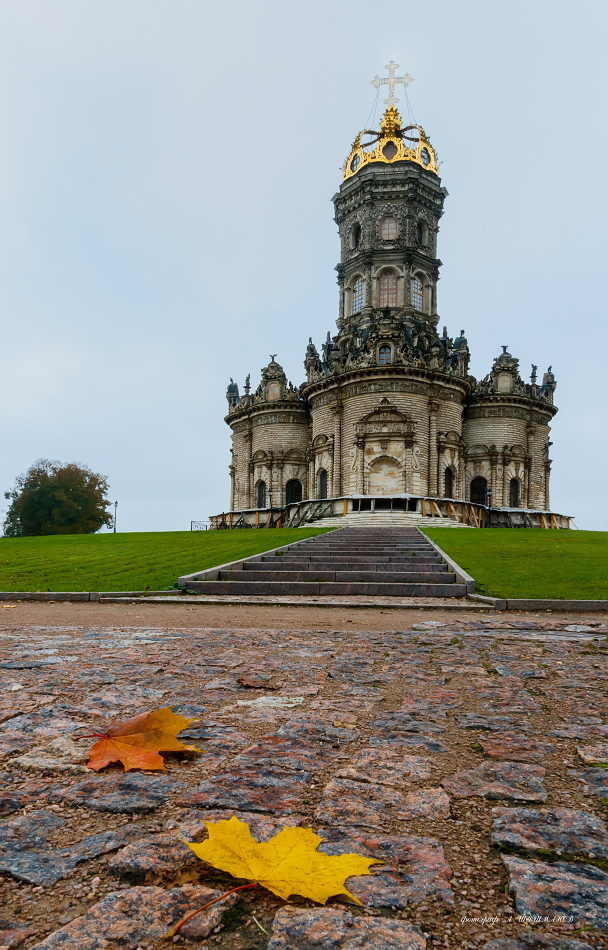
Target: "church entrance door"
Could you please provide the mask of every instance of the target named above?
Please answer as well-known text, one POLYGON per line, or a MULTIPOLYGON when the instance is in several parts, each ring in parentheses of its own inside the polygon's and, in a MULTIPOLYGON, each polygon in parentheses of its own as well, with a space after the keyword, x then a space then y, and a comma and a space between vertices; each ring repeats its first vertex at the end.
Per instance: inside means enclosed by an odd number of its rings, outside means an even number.
POLYGON ((470 501, 475 504, 486 505, 487 501, 487 496, 488 484, 486 479, 482 477, 477 477, 472 480, 470 487, 470 501))
POLYGON ((384 456, 377 459, 372 463, 369 472, 369 481, 368 494, 377 496, 390 495, 396 495, 403 492, 402 478, 399 466, 397 460, 389 457, 384 456))
POLYGON ((303 492, 302 487, 302 483, 296 479, 289 479, 286 484, 286 504, 288 505, 302 501, 302 496, 303 492))

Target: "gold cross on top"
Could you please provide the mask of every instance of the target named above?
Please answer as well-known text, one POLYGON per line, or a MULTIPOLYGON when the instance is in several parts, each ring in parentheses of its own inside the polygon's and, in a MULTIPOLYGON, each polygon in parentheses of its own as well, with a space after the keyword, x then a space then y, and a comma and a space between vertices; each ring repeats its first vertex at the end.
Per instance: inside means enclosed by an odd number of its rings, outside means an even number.
POLYGON ((412 77, 407 73, 402 77, 399 78, 395 77, 395 70, 400 67, 392 60, 384 68, 389 71, 389 76, 381 79, 377 74, 370 84, 379 89, 381 85, 387 84, 389 87, 389 93, 388 97, 384 102, 389 106, 394 105, 399 100, 394 96, 395 84, 402 84, 406 87, 413 81, 412 77))

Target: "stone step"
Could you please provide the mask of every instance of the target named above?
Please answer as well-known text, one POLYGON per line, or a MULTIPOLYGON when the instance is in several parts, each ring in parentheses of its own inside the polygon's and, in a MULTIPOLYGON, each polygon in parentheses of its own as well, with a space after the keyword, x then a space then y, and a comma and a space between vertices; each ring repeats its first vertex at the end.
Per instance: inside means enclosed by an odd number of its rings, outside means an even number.
POLYGON ((333 556, 329 555, 312 558, 302 556, 289 558, 271 557, 265 558, 261 561, 252 563, 270 565, 282 564, 305 565, 309 564, 319 569, 323 565, 335 566, 344 563, 365 565, 365 569, 373 569, 374 564, 389 565, 397 567, 401 565, 405 568, 411 566, 441 564, 442 562, 439 556, 435 557, 424 555, 414 556, 407 558, 402 557, 374 558, 345 554, 345 556, 333 556))
POLYGON ((205 594, 230 595, 284 595, 288 596, 307 595, 323 595, 327 596, 346 595, 401 597, 463 597, 467 594, 465 585, 454 583, 411 583, 391 584, 387 583, 295 582, 270 582, 260 581, 249 583, 240 581, 193 581, 188 583, 188 588, 205 594))
POLYGON ((363 570, 367 572, 408 572, 415 570, 436 573, 442 573, 448 570, 447 566, 439 560, 428 561, 422 558, 412 559, 408 561, 368 562, 358 559, 354 560, 338 559, 324 559, 312 560, 301 559, 290 561, 280 558, 273 560, 242 563, 242 570, 247 573, 254 571, 259 572, 271 572, 276 570, 297 572, 306 570, 323 571, 350 571, 363 570))
POLYGON ((248 583, 263 582, 312 582, 369 583, 388 583, 392 584, 413 583, 455 583, 455 575, 449 573, 441 574, 437 572, 379 572, 355 570, 349 571, 329 571, 325 570, 293 571, 254 571, 229 570, 219 572, 217 581, 244 582, 248 583))

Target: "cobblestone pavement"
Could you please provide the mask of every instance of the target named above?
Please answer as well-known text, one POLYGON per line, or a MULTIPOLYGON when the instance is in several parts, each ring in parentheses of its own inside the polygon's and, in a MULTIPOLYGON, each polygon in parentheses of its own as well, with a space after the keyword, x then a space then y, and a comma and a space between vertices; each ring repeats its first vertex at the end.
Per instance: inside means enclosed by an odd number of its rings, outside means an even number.
POLYGON ((259 888, 237 895, 192 919, 175 942, 177 946, 284 950, 470 948, 493 950, 583 950, 608 946, 608 809, 607 627, 599 620, 548 617, 531 620, 454 614, 410 624, 410 630, 356 630, 357 613, 348 629, 331 630, 332 612, 326 614, 326 630, 156 626, 152 607, 142 622, 129 615, 127 625, 96 626, 83 619, 78 626, 28 626, 9 616, 0 633, 0 948, 161 950, 164 932, 184 914, 230 889, 233 880, 201 863, 179 839, 204 840, 205 822, 239 814, 261 841, 287 825, 312 826, 324 840, 320 849, 333 855, 353 851, 383 860, 370 877, 351 878, 348 885, 363 906, 335 898, 324 908, 296 898, 288 905, 259 888), (180 737, 204 751, 186 758, 167 756, 168 772, 140 773, 110 767, 96 776, 82 763, 92 740, 76 741, 79 734, 102 731, 109 722, 164 705, 195 720, 180 737))

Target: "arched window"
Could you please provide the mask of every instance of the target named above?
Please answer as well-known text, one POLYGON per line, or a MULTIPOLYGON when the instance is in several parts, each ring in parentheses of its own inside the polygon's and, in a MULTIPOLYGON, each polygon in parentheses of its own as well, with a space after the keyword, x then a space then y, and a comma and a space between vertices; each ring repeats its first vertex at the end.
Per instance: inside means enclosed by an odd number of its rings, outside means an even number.
POLYGON ((258 483, 257 488, 257 508, 266 508, 266 484, 263 480, 258 483))
POLYGON ((386 271, 381 274, 379 281, 379 307, 397 307, 397 277, 393 272, 386 271))
POLYGON ((396 218, 392 215, 387 215, 382 220, 380 229, 381 239, 386 240, 393 240, 397 237, 398 227, 396 218))
POLYGON ((387 365, 391 363, 391 347, 388 345, 384 345, 379 347, 378 354, 378 363, 381 365, 387 365))
POLYGON ((364 301, 364 282, 362 278, 357 278, 353 284, 352 297, 352 313, 354 314, 359 312, 362 310, 364 301))
POLYGON ((453 470, 448 466, 445 470, 445 484, 444 497, 449 498, 453 498, 453 470))
POLYGON ((424 287, 422 279, 418 276, 412 278, 412 304, 417 311, 423 312, 424 304, 424 287))
POLYGON ((318 499, 327 499, 327 491, 328 477, 326 469, 321 469, 318 474, 318 499))
POLYGON ((289 505, 302 501, 302 483, 297 479, 289 479, 286 484, 286 504, 289 505))
POLYGON ((360 244, 361 240, 361 227, 358 223, 354 229, 352 234, 353 248, 358 248, 360 244))
POLYGON ((518 508, 519 504, 520 484, 518 478, 513 478, 510 480, 509 491, 509 508, 518 508))
POLYGON ((417 242, 421 245, 426 245, 428 242, 428 228, 426 222, 420 219, 417 223, 417 242))
POLYGON ((475 477, 470 484, 470 501, 475 504, 485 505, 487 501, 487 496, 488 484, 486 479, 482 477, 475 477))

